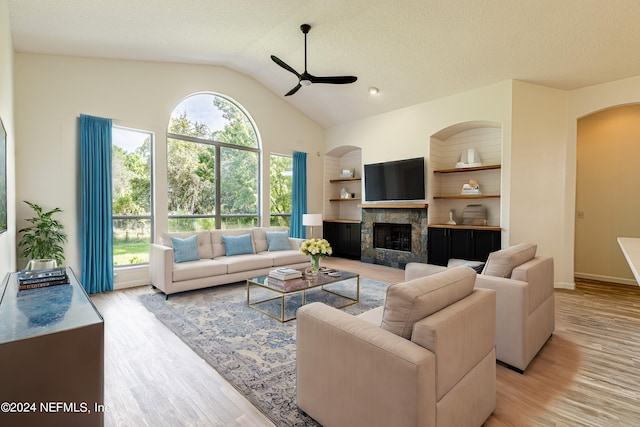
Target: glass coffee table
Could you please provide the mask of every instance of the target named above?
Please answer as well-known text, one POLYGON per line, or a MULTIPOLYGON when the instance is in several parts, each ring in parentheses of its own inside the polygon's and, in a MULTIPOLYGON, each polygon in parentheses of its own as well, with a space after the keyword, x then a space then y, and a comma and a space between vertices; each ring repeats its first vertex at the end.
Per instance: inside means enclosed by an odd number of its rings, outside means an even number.
POLYGON ((283 323, 296 319, 295 310, 306 303, 320 301, 338 308, 343 308, 359 302, 360 284, 359 274, 345 271, 325 269, 313 277, 305 276, 302 268, 303 277, 299 278, 286 280, 285 281, 272 278, 267 275, 254 278, 247 280, 247 306, 283 323), (292 311, 293 315, 286 314, 292 311))

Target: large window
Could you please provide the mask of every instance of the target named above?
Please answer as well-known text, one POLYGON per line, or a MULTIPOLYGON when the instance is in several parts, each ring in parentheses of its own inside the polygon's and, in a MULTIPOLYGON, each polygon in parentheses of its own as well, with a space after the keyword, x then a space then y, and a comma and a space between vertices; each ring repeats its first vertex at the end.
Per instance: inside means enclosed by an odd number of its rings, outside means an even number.
POLYGON ((270 226, 284 226, 289 227, 292 208, 292 176, 293 162, 291 156, 287 156, 275 154, 271 154, 270 159, 270 226))
POLYGON ((222 96, 202 93, 190 96, 181 102, 172 112, 167 137, 167 160, 169 231, 196 231, 216 228, 223 229, 257 226, 259 222, 259 162, 260 150, 257 134, 248 116, 235 104, 222 96))
POLYGON ((122 266, 149 263, 149 248, 152 232, 152 190, 151 167, 152 133, 139 130, 113 126, 112 131, 112 203, 113 225, 113 256, 114 266, 122 266))

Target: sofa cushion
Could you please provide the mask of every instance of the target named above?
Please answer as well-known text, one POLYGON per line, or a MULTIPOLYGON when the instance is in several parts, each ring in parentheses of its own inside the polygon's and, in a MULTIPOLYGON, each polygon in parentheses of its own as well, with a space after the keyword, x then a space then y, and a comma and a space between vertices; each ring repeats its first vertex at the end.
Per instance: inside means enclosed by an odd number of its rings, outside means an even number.
MULTIPOLYGON (((269 232, 285 232, 288 234, 289 231, 287 227, 253 227, 251 231, 253 238, 254 243, 255 253, 259 253, 268 250, 268 243, 266 233, 269 232)), ((291 247, 286 248, 291 250, 291 247)))
POLYGON ((482 273, 484 275, 507 278, 510 278, 514 268, 534 258, 537 250, 537 245, 526 243, 521 243, 511 247, 490 253, 482 273))
POLYGON ((176 263, 181 263, 191 261, 196 261, 200 259, 198 254, 197 237, 198 236, 194 235, 183 239, 176 237, 171 237, 172 247, 173 247, 174 261, 176 263))
POLYGON ((283 266, 302 263, 309 262, 310 258, 309 257, 296 250, 290 249, 285 251, 280 251, 268 252, 270 251, 261 252, 259 255, 269 258, 273 260, 273 266, 283 266))
POLYGON ((273 266, 273 260, 269 257, 256 254, 242 254, 244 255, 224 256, 216 258, 216 260, 226 265, 228 274, 265 268, 269 268, 273 266))
POLYGON ((408 339, 411 337, 414 323, 469 295, 473 290, 476 274, 471 268, 459 266, 431 275, 392 285, 387 290, 383 313, 381 328, 408 339))
MULTIPOLYGON (((210 235, 212 247, 212 258, 216 259, 218 257, 226 255, 226 249, 224 243, 222 239, 223 236, 238 236, 243 235, 248 233, 252 233, 252 229, 248 228, 243 229, 223 229, 225 230, 218 229, 210 231, 210 235)), ((255 245, 253 253, 260 252, 255 249, 255 245)), ((265 241, 265 251, 266 249, 266 239, 265 241)))
POLYGON ((291 250, 292 248, 289 239, 288 233, 284 231, 278 232, 265 232, 266 236, 268 251, 272 252, 274 251, 291 250))
POLYGON ((254 254, 254 251, 251 234, 247 233, 239 236, 222 236, 223 243, 225 247, 225 254, 228 256, 240 255, 245 254, 254 254))
POLYGON ((215 260, 207 259, 202 259, 197 261, 174 264, 173 273, 173 280, 174 282, 211 277, 226 274, 228 266, 215 260))
POLYGON ((213 252, 211 242, 211 236, 209 230, 204 232, 180 232, 162 233, 162 244, 173 248, 171 237, 186 238, 195 235, 197 236, 198 253, 199 259, 213 258, 213 252))

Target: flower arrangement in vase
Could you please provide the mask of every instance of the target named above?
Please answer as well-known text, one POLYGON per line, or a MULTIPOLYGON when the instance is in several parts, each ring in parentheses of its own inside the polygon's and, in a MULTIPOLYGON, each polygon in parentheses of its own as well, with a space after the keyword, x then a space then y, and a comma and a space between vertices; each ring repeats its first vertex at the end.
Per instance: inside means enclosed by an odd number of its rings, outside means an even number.
POLYGON ((320 267, 320 259, 324 258, 332 254, 332 249, 329 243, 326 239, 313 238, 307 240, 302 243, 299 250, 304 254, 310 256, 311 264, 310 269, 311 275, 317 275, 320 267))

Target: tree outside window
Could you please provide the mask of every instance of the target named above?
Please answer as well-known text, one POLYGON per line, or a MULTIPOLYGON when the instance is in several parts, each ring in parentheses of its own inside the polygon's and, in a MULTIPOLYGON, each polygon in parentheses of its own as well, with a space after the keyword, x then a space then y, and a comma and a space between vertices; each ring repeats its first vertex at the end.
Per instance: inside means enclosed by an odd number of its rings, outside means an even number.
POLYGON ((292 174, 293 164, 292 157, 283 155, 271 154, 270 157, 270 226, 284 226, 289 227, 292 208, 292 174))
POLYGON ((153 133, 145 131, 113 126, 112 131, 112 204, 113 226, 113 255, 114 267, 149 263, 149 248, 152 232, 152 199, 151 156, 153 133))
POLYGON ((218 95, 202 93, 185 98, 173 111, 168 129, 167 142, 169 231, 192 231, 250 227, 259 225, 259 160, 260 152, 257 134, 248 116, 235 104, 226 98, 218 95))

